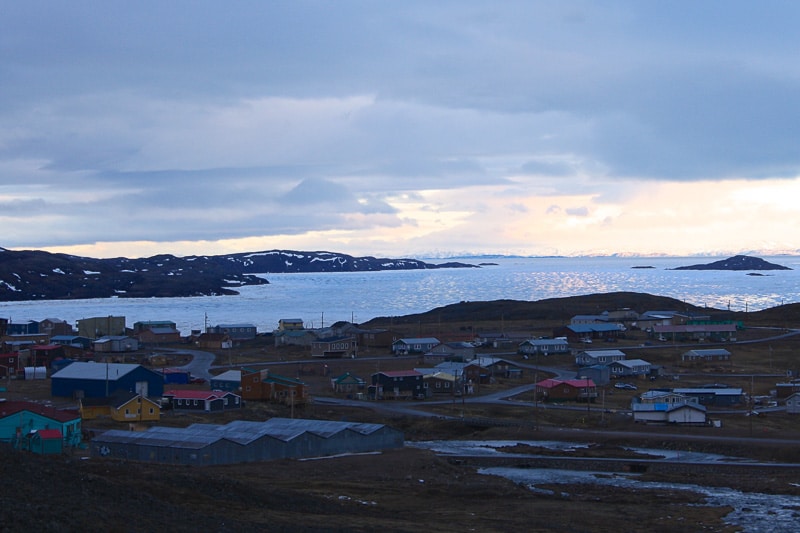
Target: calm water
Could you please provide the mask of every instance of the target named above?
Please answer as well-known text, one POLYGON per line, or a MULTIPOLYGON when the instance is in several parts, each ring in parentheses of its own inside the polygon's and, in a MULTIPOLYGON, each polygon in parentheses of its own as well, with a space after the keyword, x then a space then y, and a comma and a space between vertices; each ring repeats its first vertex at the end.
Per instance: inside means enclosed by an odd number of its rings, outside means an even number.
POLYGON ((129 326, 138 321, 173 320, 184 335, 207 324, 253 323, 262 331, 274 330, 280 318, 301 318, 309 328, 324 326, 339 320, 367 321, 378 316, 399 316, 421 312, 462 301, 487 301, 505 299, 532 301, 551 298, 620 291, 644 292, 679 299, 695 305, 755 311, 787 303, 800 302, 800 257, 763 257, 768 261, 790 267, 791 271, 764 271, 762 276, 751 276, 744 272, 710 271, 674 271, 674 267, 711 262, 719 258, 536 258, 466 259, 461 261, 473 264, 497 263, 474 269, 314 274, 264 274, 271 284, 244 288, 238 296, 136 299, 120 298, 83 300, 0 303, 0 316, 16 322, 30 319, 59 318, 74 324, 78 319, 99 316, 125 316, 129 326), (642 269, 635 266, 651 266, 655 268, 642 269))

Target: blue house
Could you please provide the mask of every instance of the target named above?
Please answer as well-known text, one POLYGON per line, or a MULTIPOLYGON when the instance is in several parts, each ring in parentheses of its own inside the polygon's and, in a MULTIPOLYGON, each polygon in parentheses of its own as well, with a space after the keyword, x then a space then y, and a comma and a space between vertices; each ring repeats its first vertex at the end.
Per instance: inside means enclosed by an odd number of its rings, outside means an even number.
POLYGON ((164 376, 137 364, 125 364, 82 362, 74 362, 51 376, 51 395, 58 397, 89 398, 107 397, 117 390, 137 393, 145 397, 161 397, 164 389, 164 376))

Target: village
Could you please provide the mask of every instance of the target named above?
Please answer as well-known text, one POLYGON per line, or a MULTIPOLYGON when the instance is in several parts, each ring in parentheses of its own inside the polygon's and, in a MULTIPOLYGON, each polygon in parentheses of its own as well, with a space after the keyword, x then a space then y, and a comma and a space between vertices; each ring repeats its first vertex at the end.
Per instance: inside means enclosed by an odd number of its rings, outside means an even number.
POLYGON ((96 456, 203 465, 403 447, 403 432, 382 423, 336 422, 309 416, 315 404, 330 406, 376 405, 390 413, 394 404, 419 409, 421 414, 485 420, 519 417, 514 408, 525 405, 534 415, 518 419, 518 424, 535 424, 571 425, 579 412, 584 426, 598 418, 603 427, 661 426, 702 428, 741 425, 747 416, 794 422, 792 416, 800 413, 800 380, 793 379, 791 348, 783 347, 795 333, 785 329, 748 329, 741 320, 718 321, 698 313, 622 309, 572 316, 568 323, 543 324, 538 330, 486 330, 456 325, 438 335, 411 336, 408 328, 366 327, 344 321, 321 329, 306 328, 302 319, 281 319, 273 332, 259 332, 252 324, 218 324, 183 336, 169 320, 137 322, 128 327, 123 316, 87 318, 73 326, 55 318, 13 323, 0 319, 3 352, 0 356, 0 441, 18 449, 44 454, 85 453, 96 456), (489 417, 481 406, 501 400, 510 408, 506 415, 493 408, 489 417), (754 346, 762 354, 764 342, 769 348, 769 369, 762 355, 753 357, 754 346), (201 354, 208 356, 206 366, 198 366, 201 354), (222 443, 238 442, 221 451, 222 443))

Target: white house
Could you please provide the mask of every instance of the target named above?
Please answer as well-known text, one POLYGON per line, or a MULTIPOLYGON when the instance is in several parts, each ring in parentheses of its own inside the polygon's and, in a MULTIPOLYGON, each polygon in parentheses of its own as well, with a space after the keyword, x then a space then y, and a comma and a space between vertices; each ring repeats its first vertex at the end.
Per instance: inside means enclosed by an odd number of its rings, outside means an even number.
POLYGON ((431 337, 429 338, 407 338, 399 339, 392 344, 392 352, 396 355, 405 355, 411 353, 425 353, 441 343, 438 339, 431 337))
POLYGON ((618 361, 626 359, 626 354, 620 350, 613 349, 609 350, 591 350, 583 351, 577 354, 575 361, 578 366, 589 366, 599 364, 609 364, 615 361, 618 361))
POLYGON ((616 377, 621 376, 635 376, 646 375, 650 373, 652 367, 651 363, 641 359, 634 359, 630 360, 619 360, 608 364, 611 375, 616 377))
POLYGON ((649 391, 633 399, 631 406, 635 422, 652 423, 691 424, 698 425, 706 424, 706 408, 698 403, 698 399, 664 391, 649 391))
POLYGON ((536 354, 549 355, 568 353, 570 350, 568 342, 565 338, 558 338, 554 339, 533 339, 527 340, 521 343, 518 348, 518 353, 523 354, 532 355, 536 354))

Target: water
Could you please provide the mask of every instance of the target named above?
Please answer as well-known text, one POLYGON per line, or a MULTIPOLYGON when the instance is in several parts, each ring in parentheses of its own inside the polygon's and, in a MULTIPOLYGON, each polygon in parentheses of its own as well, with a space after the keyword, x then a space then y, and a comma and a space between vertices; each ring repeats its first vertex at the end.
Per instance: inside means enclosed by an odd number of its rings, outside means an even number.
MULTIPOLYGON (((703 494, 706 498, 706 505, 717 507, 729 506, 734 510, 724 518, 727 523, 748 532, 793 532, 797 530, 797 520, 800 513, 800 497, 779 494, 748 493, 724 487, 709 487, 690 484, 641 481, 636 474, 611 474, 599 472, 536 468, 489 467, 478 470, 482 474, 500 476, 526 486, 535 492, 549 493, 538 487, 545 485, 559 485, 592 483, 600 487, 622 487, 635 489, 681 490, 703 494)), ((523 457, 527 455, 501 452, 499 448, 520 443, 566 451, 587 446, 582 444, 553 441, 427 441, 406 443, 410 446, 431 450, 444 455, 523 457)), ((661 460, 678 461, 689 463, 729 462, 742 463, 743 459, 712 454, 645 448, 628 448, 661 460)))
POLYGON ((256 325, 259 331, 273 331, 281 318, 300 318, 310 327, 322 327, 341 320, 364 322, 379 316, 398 316, 429 311, 434 308, 464 301, 487 301, 505 299, 528 301, 589 294, 621 291, 642 292, 675 298, 694 305, 741 311, 755 311, 787 303, 800 302, 800 257, 765 258, 765 260, 792 268, 788 271, 764 271, 762 276, 751 276, 744 272, 720 271, 675 271, 674 267, 715 261, 707 258, 515 258, 461 260, 470 264, 495 263, 481 268, 347 273, 263 274, 271 284, 243 288, 238 296, 134 299, 121 298, 0 303, 0 316, 18 322, 31 319, 58 318, 73 324, 79 319, 102 316, 125 316, 129 326, 138 321, 172 320, 183 334, 218 324, 247 323, 256 325), (654 266, 643 270, 634 266, 654 266))

